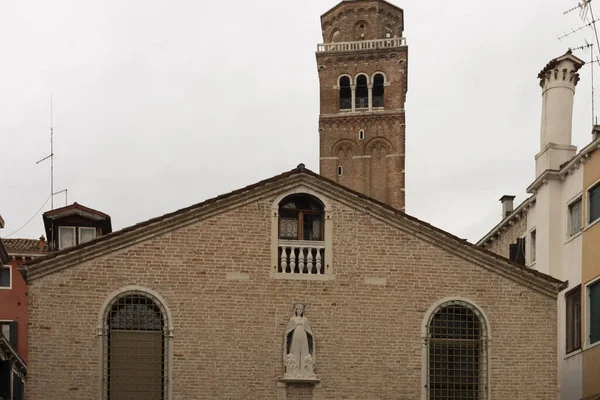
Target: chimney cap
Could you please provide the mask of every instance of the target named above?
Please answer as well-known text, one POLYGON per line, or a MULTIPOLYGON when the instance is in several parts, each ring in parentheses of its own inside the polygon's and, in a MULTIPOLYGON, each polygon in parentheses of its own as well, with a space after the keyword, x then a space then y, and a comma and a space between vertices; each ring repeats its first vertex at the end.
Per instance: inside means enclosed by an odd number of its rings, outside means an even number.
POLYGON ((572 50, 569 48, 567 52, 563 55, 559 57, 555 58, 548 62, 548 64, 542 69, 538 75, 538 79, 544 79, 545 74, 555 68, 561 61, 569 59, 575 64, 575 73, 586 63, 584 61, 572 54, 572 50))
POLYGON ((502 202, 509 201, 511 201, 515 199, 517 197, 513 195, 504 195, 498 200, 502 202))

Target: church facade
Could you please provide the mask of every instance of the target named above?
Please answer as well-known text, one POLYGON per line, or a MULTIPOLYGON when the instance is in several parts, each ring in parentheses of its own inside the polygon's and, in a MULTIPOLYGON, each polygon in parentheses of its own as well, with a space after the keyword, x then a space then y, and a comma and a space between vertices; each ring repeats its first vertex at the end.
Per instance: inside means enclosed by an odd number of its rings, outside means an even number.
POLYGON ((404 107, 407 53, 402 10, 383 0, 351 0, 342 2, 322 17, 324 41, 316 55, 321 87, 321 174, 316 174, 300 164, 297 168, 230 193, 33 260, 26 265, 29 304, 27 398, 31 400, 76 398, 84 400, 275 399, 400 399, 404 400, 499 399, 555 399, 557 382, 556 347, 557 295, 566 285, 549 275, 518 265, 404 213, 404 107))

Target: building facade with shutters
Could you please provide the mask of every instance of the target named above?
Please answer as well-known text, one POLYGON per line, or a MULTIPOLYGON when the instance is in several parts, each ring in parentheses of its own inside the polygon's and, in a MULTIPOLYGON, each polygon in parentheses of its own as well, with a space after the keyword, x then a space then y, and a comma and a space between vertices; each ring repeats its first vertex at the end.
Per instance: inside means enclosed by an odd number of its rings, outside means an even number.
POLYGON ((600 227, 600 126, 594 126, 590 143, 579 151, 571 144, 573 99, 578 79, 578 70, 585 63, 568 52, 562 56, 552 60, 539 74, 543 106, 540 140, 540 151, 536 156, 536 178, 526 190, 531 196, 513 210, 513 196, 502 196, 502 220, 477 243, 486 249, 564 281, 568 281, 568 285, 558 298, 557 361, 559 374, 558 397, 565 400, 586 398, 595 395, 600 396, 600 333, 600 227))
MULTIPOLYGON (((22 309, 20 313, 13 309, 15 296, 14 291, 18 289, 19 285, 16 277, 12 275, 19 272, 10 263, 10 257, 1 239, 0 242, 0 400, 24 400, 24 388, 27 371, 25 362, 18 353, 19 348, 22 352, 24 347, 19 347, 18 334, 18 324, 17 319, 22 316, 22 309)), ((0 215, 0 229, 4 228, 4 220, 0 215)), ((24 282, 20 274, 17 276, 24 282)))

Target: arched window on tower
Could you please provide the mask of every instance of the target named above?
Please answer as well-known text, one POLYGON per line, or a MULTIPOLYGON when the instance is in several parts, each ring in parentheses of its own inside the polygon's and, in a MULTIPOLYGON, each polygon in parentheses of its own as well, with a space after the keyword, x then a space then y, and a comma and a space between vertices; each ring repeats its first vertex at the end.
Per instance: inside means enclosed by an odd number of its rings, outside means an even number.
POLYGON ((160 302, 148 293, 137 291, 131 291, 116 297, 108 306, 104 313, 103 342, 103 369, 104 399, 110 400, 115 399, 143 398, 150 400, 164 400, 167 396, 167 336, 168 327, 165 309, 160 302))
POLYGON ((305 194, 296 194, 285 197, 279 204, 279 255, 278 272, 283 273, 325 275, 324 254, 325 250, 324 235, 324 206, 319 200, 312 196, 305 194))
POLYGON ((367 78, 365 75, 359 75, 356 79, 356 97, 355 108, 368 108, 369 92, 367 78))
POLYGON ((384 87, 385 79, 383 74, 376 74, 374 77, 373 82, 372 105, 372 107, 384 107, 384 87))
POLYGON ((486 324, 478 310, 469 303, 462 301, 449 301, 436 308, 431 317, 427 326, 428 378, 427 386, 428 392, 427 400, 463 399, 468 400, 487 400, 487 369, 488 365, 487 354, 487 337, 486 324))
POLYGON ((352 108, 351 89, 350 78, 347 76, 342 76, 339 81, 340 93, 340 110, 346 110, 352 108))

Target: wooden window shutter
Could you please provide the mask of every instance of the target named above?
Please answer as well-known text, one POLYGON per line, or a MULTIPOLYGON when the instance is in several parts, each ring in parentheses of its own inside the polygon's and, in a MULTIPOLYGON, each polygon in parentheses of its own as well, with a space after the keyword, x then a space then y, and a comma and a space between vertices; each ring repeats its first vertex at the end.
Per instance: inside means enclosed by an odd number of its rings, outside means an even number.
POLYGON ((590 305, 590 343, 594 343, 600 340, 600 282, 599 282, 589 287, 590 305))
POLYGON ((11 322, 10 323, 10 342, 16 352, 17 349, 18 341, 18 323, 17 321, 13 321, 11 322))
POLYGON ((509 259, 514 262, 518 263, 525 266, 525 238, 518 238, 515 244, 509 244, 509 259))

